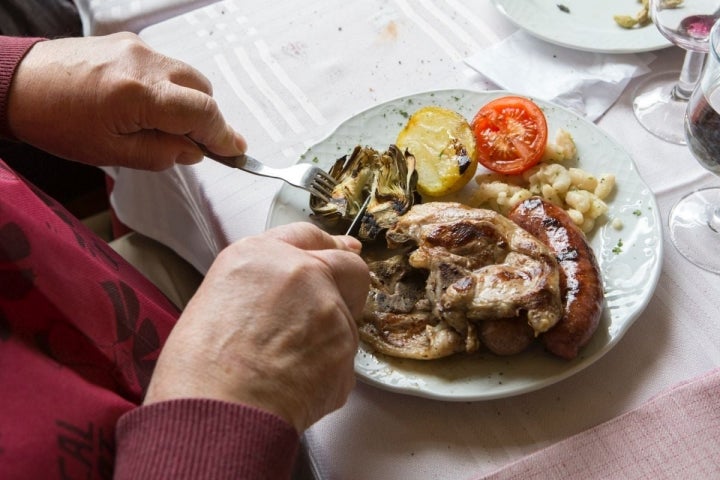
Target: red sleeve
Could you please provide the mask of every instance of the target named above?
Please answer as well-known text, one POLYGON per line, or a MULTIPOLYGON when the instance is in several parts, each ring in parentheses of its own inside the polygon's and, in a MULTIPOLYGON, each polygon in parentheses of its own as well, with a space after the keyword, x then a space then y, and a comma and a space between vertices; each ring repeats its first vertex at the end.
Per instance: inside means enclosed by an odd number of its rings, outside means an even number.
POLYGON ((10 86, 17 67, 20 62, 32 45, 44 39, 38 38, 27 38, 0 36, 0 137, 14 139, 14 135, 10 132, 7 115, 8 95, 10 86))
POLYGON ((207 399, 182 399, 142 406, 123 415, 117 424, 116 439, 115 480, 130 479, 135 480, 163 478, 216 480, 223 479, 290 479, 299 445, 299 436, 292 426, 273 414, 248 406, 207 399))

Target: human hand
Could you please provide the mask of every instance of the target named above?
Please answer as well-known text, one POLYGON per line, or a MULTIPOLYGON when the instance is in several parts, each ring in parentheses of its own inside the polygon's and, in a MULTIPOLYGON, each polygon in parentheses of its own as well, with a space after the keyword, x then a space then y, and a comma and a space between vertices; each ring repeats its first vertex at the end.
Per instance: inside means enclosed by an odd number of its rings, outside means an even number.
POLYGON ((206 145, 210 150, 222 155, 237 155, 245 152, 246 141, 226 123, 212 95, 212 88, 208 79, 188 65, 155 52, 134 34, 121 33, 102 37, 69 38, 39 42, 31 48, 19 65, 9 92, 8 115, 10 128, 18 139, 61 157, 97 166, 115 165, 148 170, 162 170, 177 163, 188 164, 199 162, 204 156, 192 140, 206 145))
POLYGON ((279 415, 301 432, 325 415, 342 406, 354 385, 354 358, 358 345, 358 334, 355 319, 361 315, 369 288, 369 270, 359 255, 360 243, 352 237, 332 236, 309 223, 298 223, 269 230, 261 235, 240 240, 221 252, 211 267, 196 294, 190 301, 163 348, 145 398, 145 404, 176 398, 212 398, 251 405, 279 415))

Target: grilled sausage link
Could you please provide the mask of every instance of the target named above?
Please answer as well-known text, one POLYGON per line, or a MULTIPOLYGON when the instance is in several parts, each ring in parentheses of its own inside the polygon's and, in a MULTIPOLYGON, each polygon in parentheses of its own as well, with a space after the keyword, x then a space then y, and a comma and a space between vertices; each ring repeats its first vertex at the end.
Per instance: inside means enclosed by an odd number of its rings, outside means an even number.
POLYGON ((509 218, 547 245, 554 252, 560 267, 560 283, 561 295, 564 308, 563 317, 555 326, 541 336, 541 340, 547 349, 554 354, 568 360, 575 358, 580 348, 587 344, 597 327, 602 313, 604 298, 604 294, 600 270, 594 253, 581 230, 575 225, 565 210, 538 197, 533 197, 518 204, 509 214, 509 218))

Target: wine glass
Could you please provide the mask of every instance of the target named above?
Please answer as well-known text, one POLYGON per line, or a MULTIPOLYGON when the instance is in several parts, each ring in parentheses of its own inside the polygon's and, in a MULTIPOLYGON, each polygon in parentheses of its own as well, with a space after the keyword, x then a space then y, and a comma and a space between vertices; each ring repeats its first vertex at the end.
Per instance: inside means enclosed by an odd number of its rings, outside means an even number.
POLYGON ((710 29, 720 14, 720 0, 649 0, 650 15, 659 32, 676 45, 686 50, 682 70, 663 72, 650 76, 644 83, 640 84, 634 94, 633 107, 636 118, 646 130, 665 141, 682 145, 686 144, 683 123, 688 100, 696 84, 702 70, 708 48, 708 37, 710 29))
MULTIPOLYGON (((672 209, 669 218, 669 232, 673 243, 680 253, 697 266, 720 274, 720 187, 713 187, 694 191, 681 199, 672 209)), ((720 21, 712 27, 709 39, 709 52, 705 67, 699 81, 689 100, 684 122, 688 145, 692 153, 701 165, 716 175, 720 176, 720 21)))

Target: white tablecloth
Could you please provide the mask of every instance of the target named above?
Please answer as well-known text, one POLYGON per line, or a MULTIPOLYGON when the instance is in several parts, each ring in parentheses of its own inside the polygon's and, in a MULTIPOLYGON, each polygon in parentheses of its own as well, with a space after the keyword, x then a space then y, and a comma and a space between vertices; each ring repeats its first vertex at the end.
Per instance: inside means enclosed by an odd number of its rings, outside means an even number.
MULTIPOLYGON (((274 166, 295 163, 306 148, 326 136, 344 119, 377 103, 414 92, 447 88, 491 89, 496 87, 465 64, 462 59, 516 31, 487 1, 435 0, 369 0, 354 3, 325 0, 294 1, 226 0, 144 29, 140 35, 156 49, 192 64, 207 75, 215 85, 215 95, 230 122, 247 136, 251 154, 274 166)), ((307 432, 306 439, 319 476, 328 479, 474 478, 627 412, 677 382, 691 378, 720 365, 718 314, 720 277, 698 269, 680 257, 664 233, 664 262, 659 284, 647 308, 615 348, 591 366, 568 379, 535 392, 504 399, 481 402, 449 403, 392 393, 359 383, 345 407, 319 422, 307 432)), ((279 181, 236 172, 207 160, 198 165, 155 174, 122 170, 114 172, 116 187, 112 201, 121 220, 131 227, 166 243, 204 272, 220 249, 237 238, 262 231, 279 181)), ((633 117, 630 101, 636 78, 597 124, 624 146, 636 162, 640 173, 657 197, 664 222, 673 203, 687 191, 720 181, 700 167, 685 147, 664 143, 646 132, 633 117)), ((678 49, 661 50, 651 68, 655 71, 680 67, 683 52, 678 49)))
POLYGON ((197 8, 216 2, 218 0, 74 0, 81 18, 84 35, 102 35, 122 31, 138 32, 148 26, 197 8))

